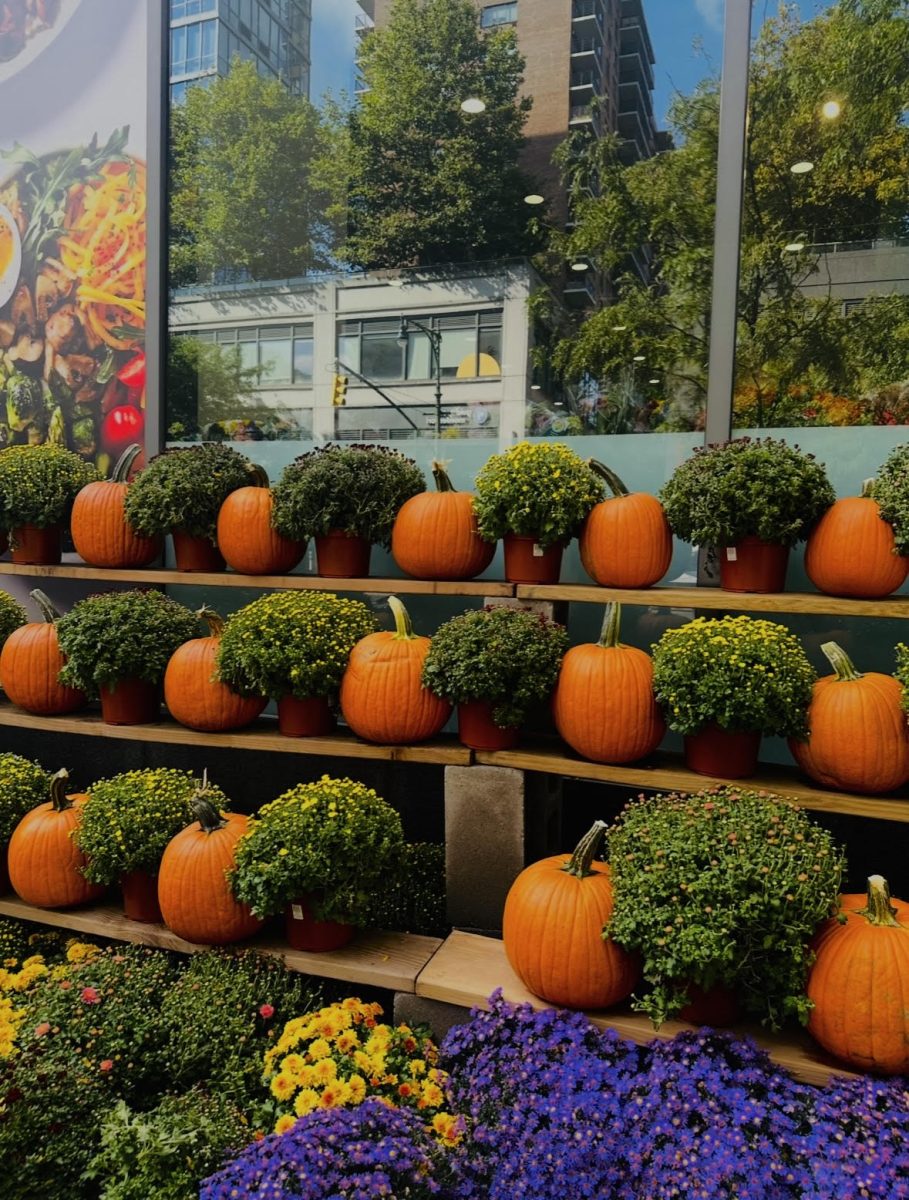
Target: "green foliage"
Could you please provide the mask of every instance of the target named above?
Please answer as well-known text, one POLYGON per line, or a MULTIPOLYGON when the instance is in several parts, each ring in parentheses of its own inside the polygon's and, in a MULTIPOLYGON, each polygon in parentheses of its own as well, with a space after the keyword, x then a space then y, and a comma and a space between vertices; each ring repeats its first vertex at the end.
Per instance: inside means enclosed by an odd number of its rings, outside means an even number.
POLYGON ((792 1015, 805 1022, 811 1006, 805 994, 807 971, 814 957, 809 944, 818 924, 835 911, 844 860, 832 837, 791 804, 775 797, 729 786, 689 795, 662 795, 630 802, 608 834, 615 907, 605 935, 642 957, 644 977, 651 989, 635 1005, 658 1022, 675 1015, 685 1003, 688 983, 709 991, 717 983, 736 989, 747 1011, 775 1027, 792 1015))
POLYGON ((217 443, 167 450, 153 458, 132 482, 126 496, 125 511, 127 522, 143 536, 167 533, 176 528, 215 542, 218 511, 228 495, 239 488, 252 485, 256 481, 250 461, 231 448, 217 443))
POLYGON ((434 636, 423 667, 422 683, 435 693, 456 705, 473 700, 492 701, 494 722, 502 728, 520 726, 531 707, 547 699, 556 683, 561 660, 568 648, 568 635, 563 627, 534 612, 506 607, 492 607, 467 612, 443 624, 434 636))
POLYGON ((83 486, 100 478, 95 468, 70 451, 54 444, 9 446, 0 452, 0 518, 4 528, 11 529, 28 524, 43 528, 63 523, 67 520, 75 497, 83 486))
POLYGON ((807 738, 807 710, 816 676, 798 639, 782 625, 742 615, 714 619, 698 618, 677 629, 668 629, 653 647, 654 694, 664 707, 670 728, 684 734, 693 734, 712 722, 730 731, 757 732, 784 737, 807 738))
POLYGON ((444 938, 451 930, 446 911, 445 860, 445 845, 430 843, 406 843, 399 870, 389 874, 381 890, 374 895, 373 909, 368 924, 376 929, 405 932, 444 938))
POLYGON ((327 445, 300 456, 286 468, 274 489, 273 523, 278 532, 293 539, 304 540, 336 529, 388 547, 393 524, 398 511, 407 500, 425 490, 426 482, 422 472, 413 461, 396 451, 377 446, 355 444, 347 446, 327 445))
POLYGON ((13 631, 27 622, 28 618, 24 608, 7 592, 0 589, 0 650, 13 631))
POLYGON ((97 695, 99 687, 115 685, 119 680, 135 677, 155 684, 161 680, 171 655, 183 643, 202 634, 198 616, 160 592, 135 590, 90 596, 79 602, 56 623, 59 645, 67 661, 60 673, 61 681, 92 696, 97 695))
POLYGON ((261 373, 261 367, 242 367, 239 346, 205 342, 193 336, 176 336, 169 339, 168 349, 166 397, 168 432, 175 440, 192 436, 212 422, 234 419, 242 412, 247 412, 261 373))
POLYGON ((894 448, 879 470, 872 487, 871 494, 878 504, 882 518, 890 523, 893 528, 896 553, 903 555, 909 554, 909 443, 894 448))
POLYGON ((363 637, 375 630, 375 619, 363 602, 339 597, 332 593, 299 591, 270 593, 246 606, 231 617, 222 633, 217 660, 218 677, 239 693, 279 699, 286 694, 302 698, 329 696, 338 690, 352 647, 363 637))
POLYGON ((50 776, 39 764, 12 753, 0 753, 0 844, 6 844, 20 819, 30 811, 49 799, 50 776))
POLYGON ((524 142, 522 130, 532 103, 520 96, 524 63, 517 51, 513 30, 485 33, 479 29, 475 6, 468 0, 395 0, 387 23, 363 42, 358 63, 366 90, 349 116, 350 162, 349 233, 342 257, 362 269, 456 263, 527 254, 536 245, 522 197, 536 187, 520 171, 518 161, 524 142), (459 107, 462 99, 481 96, 487 107, 483 114, 464 114, 459 107))
POLYGON ((902 698, 902 706, 905 712, 909 712, 909 646, 901 642, 895 648, 897 663, 896 677, 902 685, 903 689, 902 698))
POLYGON ((404 845, 400 819, 396 811, 371 789, 349 779, 334 779, 324 775, 318 782, 298 785, 261 809, 236 849, 232 884, 235 895, 261 917, 279 913, 290 902, 311 893, 316 917, 361 925, 368 921, 374 893, 383 887, 386 876, 399 865, 404 845))
POLYGON ((812 525, 836 500, 823 466, 811 455, 773 439, 754 440, 744 438, 696 449, 692 457, 679 465, 659 495, 674 534, 694 545, 721 547, 732 546, 748 535, 771 542, 790 546, 807 537, 812 525))
POLYGON ((146 1112, 135 1111, 121 1099, 104 1117, 100 1130, 100 1149, 88 1165, 85 1177, 98 1181, 100 1200, 197 1200, 199 1181, 221 1167, 228 1157, 242 1149, 251 1139, 251 1132, 243 1115, 230 1101, 218 1093, 194 1089, 181 1095, 164 1097, 158 1105, 146 1112))
POLYGON ((490 457, 477 476, 474 505, 479 533, 485 541, 494 541, 508 533, 534 536, 542 547, 570 540, 595 504, 603 497, 603 484, 583 459, 563 443, 537 443, 520 442, 504 452, 490 457))
MULTIPOLYGON (((148 768, 126 772, 91 785, 75 837, 76 843, 89 860, 84 872, 91 881, 108 885, 116 883, 123 874, 137 870, 156 873, 163 853, 169 841, 195 819, 190 801, 206 786, 190 772, 168 768, 148 768)), ((228 799, 219 788, 207 784, 204 795, 219 810, 231 807, 228 799)))

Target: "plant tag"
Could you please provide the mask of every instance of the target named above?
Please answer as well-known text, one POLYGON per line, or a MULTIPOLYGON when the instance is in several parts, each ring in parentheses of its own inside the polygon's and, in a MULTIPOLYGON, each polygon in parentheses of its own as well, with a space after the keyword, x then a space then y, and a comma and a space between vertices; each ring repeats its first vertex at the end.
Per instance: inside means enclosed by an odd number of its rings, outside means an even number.
POLYGON ((737 560, 737 551, 734 546, 726 547, 726 555, 727 561, 733 562, 737 560))
POLYGON ((538 543, 534 542, 532 549, 532 555, 536 558, 543 557, 545 552, 543 547, 538 543))
POLYGON ((304 915, 302 906, 298 904, 292 904, 291 907, 292 918, 297 921, 304 921, 304 915))

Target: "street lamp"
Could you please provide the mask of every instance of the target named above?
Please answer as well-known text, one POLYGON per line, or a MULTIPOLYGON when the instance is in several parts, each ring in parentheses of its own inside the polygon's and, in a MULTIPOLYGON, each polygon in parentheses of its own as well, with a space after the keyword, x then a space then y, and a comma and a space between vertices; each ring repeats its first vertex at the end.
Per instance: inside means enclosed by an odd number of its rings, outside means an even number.
POLYGON ((442 397, 441 332, 409 317, 401 315, 397 343, 401 348, 406 350, 409 345, 408 331, 412 328, 419 329, 428 339, 430 344, 435 381, 436 431, 437 436, 441 436, 442 397))

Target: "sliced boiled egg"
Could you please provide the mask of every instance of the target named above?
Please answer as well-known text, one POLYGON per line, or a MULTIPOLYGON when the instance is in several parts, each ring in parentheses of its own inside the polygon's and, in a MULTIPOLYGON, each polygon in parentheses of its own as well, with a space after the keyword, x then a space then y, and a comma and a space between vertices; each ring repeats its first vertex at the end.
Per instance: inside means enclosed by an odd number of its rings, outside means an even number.
POLYGON ((15 290, 20 276, 22 261, 22 250, 21 239, 18 227, 12 214, 6 206, 0 204, 0 308, 7 304, 15 290))

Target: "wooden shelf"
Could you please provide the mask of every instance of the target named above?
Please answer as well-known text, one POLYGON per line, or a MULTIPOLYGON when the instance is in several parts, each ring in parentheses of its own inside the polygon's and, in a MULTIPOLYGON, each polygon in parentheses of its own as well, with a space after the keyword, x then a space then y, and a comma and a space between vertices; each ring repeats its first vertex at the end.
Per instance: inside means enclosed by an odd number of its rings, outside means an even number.
MULTIPOLYGON (((417 978, 416 994, 424 998, 466 1007, 489 1008, 488 998, 499 987, 507 1002, 528 1004, 537 1009, 554 1008, 527 991, 508 963, 502 942, 496 939, 455 931, 448 937, 417 978)), ((736 1032, 748 1035, 769 1053, 774 1062, 791 1072, 797 1078, 812 1085, 824 1084, 833 1076, 855 1076, 855 1072, 841 1066, 823 1052, 803 1030, 796 1030, 775 1034, 751 1024, 736 1026, 736 1032)), ((612 1029, 624 1037, 641 1045, 656 1039, 665 1040, 694 1027, 684 1022, 668 1021, 656 1031, 646 1016, 625 1009, 586 1013, 599 1028, 612 1029)))
POLYGON ((436 595, 501 598, 513 598, 516 584, 499 581, 428 581, 405 578, 398 579, 384 578, 339 579, 308 575, 246 575, 229 572, 210 572, 190 573, 161 568, 129 569, 103 569, 74 564, 64 564, 56 566, 21 565, 0 562, 0 575, 86 581, 94 583, 136 583, 151 586, 172 585, 287 590, 318 590, 380 594, 436 595))
POLYGON ((345 733, 319 737, 294 738, 281 735, 274 720, 262 718, 247 729, 226 733, 206 733, 194 731, 165 718, 154 724, 115 726, 106 724, 97 713, 44 717, 27 713, 7 703, 0 703, 0 725, 62 733, 156 743, 178 744, 227 749, 265 751, 300 755, 448 765, 470 765, 473 753, 453 738, 442 737, 413 746, 388 746, 371 744, 345 733))
MULTIPOLYGON (((414 992, 417 978, 442 944, 439 939, 409 934, 362 931, 349 946, 329 953, 313 954, 292 950, 268 933, 239 944, 282 959, 288 968, 304 974, 396 991, 414 992)), ((81 909, 49 910, 28 905, 15 896, 0 897, 0 915, 22 919, 105 939, 135 943, 182 953, 198 953, 209 947, 183 941, 163 925, 139 923, 126 918, 118 904, 104 904, 81 909)))
POLYGON ((474 757, 476 763, 598 781, 638 789, 693 792, 715 785, 734 784, 756 790, 765 790, 790 798, 806 809, 888 821, 909 822, 909 799, 906 794, 894 796, 862 796, 822 789, 806 781, 792 768, 761 765, 757 775, 747 780, 730 781, 698 774, 685 767, 680 756, 659 752, 644 763, 625 765, 598 764, 574 756, 561 745, 543 746, 539 748, 498 751, 476 751, 474 757))
POLYGON ((632 606, 651 606, 708 610, 723 610, 785 614, 817 614, 854 617, 909 618, 909 595, 893 596, 878 600, 864 600, 840 598, 817 593, 782 593, 762 594, 729 592, 717 588, 656 586, 648 589, 623 589, 584 585, 534 585, 518 584, 516 590, 517 598, 523 600, 565 601, 600 604, 616 601, 632 606))

